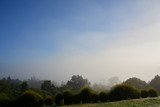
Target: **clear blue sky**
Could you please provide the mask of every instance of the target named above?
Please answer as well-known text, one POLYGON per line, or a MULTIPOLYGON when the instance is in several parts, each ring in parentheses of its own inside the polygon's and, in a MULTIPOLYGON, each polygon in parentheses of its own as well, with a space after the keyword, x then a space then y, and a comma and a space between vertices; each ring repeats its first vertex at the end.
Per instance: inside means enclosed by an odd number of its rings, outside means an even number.
POLYGON ((94 81, 99 81, 102 79, 108 78, 112 76, 120 76, 121 80, 131 76, 137 76, 146 80, 157 73, 159 68, 158 62, 159 56, 158 58, 159 51, 157 51, 160 46, 158 45, 160 39, 158 35, 160 34, 157 29, 159 28, 160 16, 159 0, 0 0, 0 63, 2 67, 11 68, 6 70, 7 73, 1 70, 3 76, 10 75, 15 77, 17 72, 22 74, 22 77, 29 77, 32 75, 42 78, 54 78, 58 81, 67 79, 74 74, 80 74, 94 81), (147 74, 144 76, 140 76, 147 70, 152 70, 155 69, 154 73, 147 74), (124 75, 128 71, 130 71, 125 77, 124 75), (45 66, 42 71, 41 66, 45 66), (151 67, 146 69, 145 66, 151 67), (44 70, 48 75, 44 74, 44 70), (63 71, 64 75, 60 75, 63 71), (100 78, 96 78, 98 74, 100 78), (104 77, 105 74, 109 76, 104 77), (25 71, 29 72, 28 75, 25 71), (142 66, 141 63, 145 63, 142 66), (117 71, 120 73, 117 75, 117 71), (99 74, 95 73, 99 71, 99 74), (136 69, 137 73, 134 72, 136 69))

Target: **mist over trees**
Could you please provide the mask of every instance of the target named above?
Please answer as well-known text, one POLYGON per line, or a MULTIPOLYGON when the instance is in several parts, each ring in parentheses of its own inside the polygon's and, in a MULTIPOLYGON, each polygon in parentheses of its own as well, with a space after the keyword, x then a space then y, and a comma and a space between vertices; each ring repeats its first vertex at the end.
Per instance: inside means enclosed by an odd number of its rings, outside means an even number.
POLYGON ((91 87, 94 91, 99 92, 105 91, 110 89, 110 86, 109 86, 102 84, 94 83, 91 87))
POLYGON ((82 76, 76 75, 74 75, 70 78, 72 79, 68 81, 66 85, 72 89, 74 90, 78 90, 83 88, 84 87, 90 86, 90 81, 89 83, 88 79, 84 79, 82 76))
POLYGON ((42 84, 41 85, 41 89, 45 94, 50 95, 54 95, 56 93, 56 89, 57 89, 55 85, 51 83, 51 80, 44 80, 42 84))
POLYGON ((31 78, 27 80, 28 86, 31 88, 35 88, 40 89, 41 87, 41 85, 43 81, 38 79, 39 78, 33 77, 31 77, 31 78))
POLYGON ((150 84, 149 82, 150 86, 154 88, 160 93, 160 76, 158 75, 156 75, 150 82, 150 84))
MULTIPOLYGON (((70 80, 69 80, 65 83, 58 86, 55 82, 53 82, 50 80, 41 80, 34 78, 29 79, 24 81, 17 79, 12 79, 11 77, 3 78, 0 81, 0 106, 3 107, 8 107, 10 103, 11 105, 13 104, 17 106, 28 105, 29 103, 30 107, 34 107, 42 105, 53 105, 51 104, 64 105, 76 104, 85 103, 95 103, 100 102, 117 101, 131 99, 139 98, 156 97, 159 95, 160 89, 160 77, 157 75, 148 83, 135 77, 127 79, 127 80, 121 83, 117 82, 117 84, 116 84, 110 88, 107 86, 100 84, 96 84, 96 83, 92 85, 91 84, 88 79, 81 77, 83 76, 77 75, 73 75, 70 80), (31 100, 32 104, 27 102, 31 100)), ((113 78, 109 80, 114 80, 113 78)), ((112 82, 115 83, 115 81, 112 82)))
POLYGON ((138 89, 142 89, 140 90, 144 89, 148 89, 152 87, 144 81, 138 78, 134 77, 132 78, 127 79, 124 83, 123 81, 123 84, 130 85, 138 89))
POLYGON ((117 76, 115 76, 110 78, 109 78, 108 82, 108 86, 111 87, 117 84, 120 84, 121 82, 117 76))

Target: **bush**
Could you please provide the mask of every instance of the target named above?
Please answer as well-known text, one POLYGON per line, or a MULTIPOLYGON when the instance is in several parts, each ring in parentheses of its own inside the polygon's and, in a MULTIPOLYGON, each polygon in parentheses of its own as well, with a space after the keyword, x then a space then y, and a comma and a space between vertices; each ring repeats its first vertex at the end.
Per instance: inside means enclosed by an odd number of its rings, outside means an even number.
POLYGON ((141 93, 141 97, 143 98, 147 98, 148 96, 148 91, 146 90, 142 90, 141 93))
POLYGON ((39 94, 33 91, 29 90, 27 91, 26 91, 16 100, 17 106, 24 107, 38 107, 42 106, 44 102, 43 101, 43 97, 39 94))
POLYGON ((81 94, 81 99, 82 103, 87 103, 91 102, 92 92, 93 91, 89 88, 85 88, 81 91, 80 96, 81 94))
POLYGON ((112 101, 117 101, 131 99, 139 98, 140 96, 140 92, 136 89, 130 86, 126 85, 122 85, 124 84, 120 85, 117 85, 111 89, 110 93, 109 94, 109 100, 112 101))
POLYGON ((56 105, 61 105, 62 104, 63 98, 62 94, 58 93, 55 97, 55 101, 56 105))
POLYGON ((69 91, 65 91, 63 94, 64 104, 67 105, 68 105, 72 104, 72 93, 69 91))
POLYGON ((47 97, 45 100, 45 105, 52 105, 53 103, 53 99, 51 97, 47 97))
POLYGON ((12 103, 9 97, 4 93, 0 93, 0 107, 6 107, 11 106, 11 102, 12 103))
POLYGON ((73 95, 72 99, 74 104, 78 104, 81 103, 81 98, 80 94, 77 94, 73 95))
POLYGON ((106 102, 108 99, 108 94, 105 92, 100 92, 99 96, 100 98, 100 102, 106 102))
POLYGON ((97 103, 99 101, 99 97, 98 94, 94 94, 96 93, 92 94, 92 101, 93 103, 97 103))
POLYGON ((158 94, 156 90, 154 89, 149 89, 148 92, 148 96, 151 97, 158 97, 158 94))

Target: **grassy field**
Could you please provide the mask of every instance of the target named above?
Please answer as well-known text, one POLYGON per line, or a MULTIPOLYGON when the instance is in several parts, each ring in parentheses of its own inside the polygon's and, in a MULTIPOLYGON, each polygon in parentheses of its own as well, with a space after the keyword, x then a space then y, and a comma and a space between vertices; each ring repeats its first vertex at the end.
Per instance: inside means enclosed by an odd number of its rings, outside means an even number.
POLYGON ((160 98, 145 98, 147 99, 142 99, 128 100, 116 102, 101 103, 89 104, 81 104, 77 105, 63 106, 61 107, 160 107, 160 98))

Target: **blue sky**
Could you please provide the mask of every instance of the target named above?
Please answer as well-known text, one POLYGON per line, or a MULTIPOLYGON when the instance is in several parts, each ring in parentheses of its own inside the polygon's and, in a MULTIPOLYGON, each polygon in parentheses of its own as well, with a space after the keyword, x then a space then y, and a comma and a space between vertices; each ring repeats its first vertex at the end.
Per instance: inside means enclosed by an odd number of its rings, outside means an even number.
POLYGON ((120 79, 123 80, 132 76, 136 76, 141 78, 147 80, 157 74, 159 69, 159 40, 160 42, 158 27, 159 29, 160 15, 159 0, 85 0, 13 0, 1 0, 0 5, 0 65, 7 70, 1 71, 3 76, 10 75, 17 78, 17 73, 21 73, 20 78, 28 78, 32 75, 43 79, 52 79, 58 81, 64 81, 70 78, 74 74, 80 74, 94 82, 99 82, 107 79, 113 76, 119 76, 120 79), (145 72, 150 72, 145 75, 141 76, 145 72))
MULTIPOLYGON (((132 18, 135 13, 133 14, 130 13, 130 10, 125 10, 128 15, 126 16, 119 16, 120 14, 111 13, 114 11, 119 11, 119 8, 123 8, 130 9, 129 7, 132 3, 121 2, 117 0, 112 2, 110 1, 85 1, 87 0, 80 1, 76 1, 72 0, 66 1, 50 0, 46 1, 42 0, 33 0, 35 1, 29 0, 17 0, 13 1, 9 0, 2 0, 0 4, 1 10, 0 8, 1 18, 1 28, 0 36, 1 34, 0 44, 1 42, 0 49, 4 51, 1 56, 1 60, 12 60, 12 58, 16 58, 13 60, 22 60, 27 57, 37 57, 37 53, 41 56, 45 55, 53 54, 59 51, 61 47, 62 43, 68 39, 75 37, 80 33, 92 31, 96 32, 97 31, 104 31, 110 33, 119 30, 123 30, 123 23, 125 24, 123 20, 124 18, 128 19, 132 18), (130 4, 122 7, 125 4, 130 4)), ((109 34, 105 36, 110 36, 109 34)))

